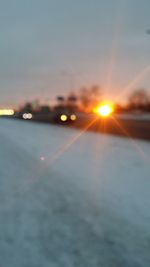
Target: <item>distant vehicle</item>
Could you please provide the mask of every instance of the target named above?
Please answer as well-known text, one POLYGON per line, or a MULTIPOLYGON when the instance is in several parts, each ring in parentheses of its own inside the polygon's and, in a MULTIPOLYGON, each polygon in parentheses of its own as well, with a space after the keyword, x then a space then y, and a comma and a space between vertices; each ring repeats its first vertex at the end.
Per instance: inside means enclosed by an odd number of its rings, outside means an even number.
POLYGON ((48 122, 54 123, 61 124, 73 123, 77 118, 76 114, 70 109, 62 106, 58 106, 48 112, 47 113, 39 112, 30 113, 21 111, 16 113, 15 113, 14 117, 20 119, 26 120, 30 120, 48 122))
POLYGON ((67 108, 66 107, 58 106, 59 107, 54 107, 56 108, 52 111, 51 112, 49 116, 50 116, 50 121, 54 122, 55 123, 68 123, 76 121, 77 117, 76 114, 67 108))

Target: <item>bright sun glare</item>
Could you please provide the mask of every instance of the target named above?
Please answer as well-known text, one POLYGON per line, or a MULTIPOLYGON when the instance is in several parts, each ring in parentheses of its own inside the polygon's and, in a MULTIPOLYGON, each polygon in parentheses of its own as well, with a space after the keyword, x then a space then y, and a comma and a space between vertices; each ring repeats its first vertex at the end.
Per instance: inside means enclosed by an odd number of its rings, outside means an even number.
POLYGON ((102 104, 102 105, 96 108, 96 113, 103 117, 107 117, 108 116, 113 112, 113 108, 111 104, 102 104))

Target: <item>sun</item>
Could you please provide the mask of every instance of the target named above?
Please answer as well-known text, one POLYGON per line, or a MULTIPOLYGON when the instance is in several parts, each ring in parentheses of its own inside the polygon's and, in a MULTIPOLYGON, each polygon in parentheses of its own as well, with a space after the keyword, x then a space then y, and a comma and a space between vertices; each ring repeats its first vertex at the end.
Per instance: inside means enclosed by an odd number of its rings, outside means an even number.
POLYGON ((108 117, 113 111, 113 106, 110 104, 106 103, 104 104, 103 104, 99 106, 95 109, 95 112, 99 115, 103 117, 108 117))

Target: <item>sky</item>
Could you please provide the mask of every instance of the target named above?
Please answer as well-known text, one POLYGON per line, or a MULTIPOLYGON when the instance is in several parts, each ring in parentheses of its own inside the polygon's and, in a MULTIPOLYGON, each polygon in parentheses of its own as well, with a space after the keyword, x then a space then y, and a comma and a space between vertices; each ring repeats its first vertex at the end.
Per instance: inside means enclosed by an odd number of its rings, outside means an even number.
POLYGON ((150 4, 150 0, 59 0, 0 0, 0 32, 1 36, 0 45, 0 106, 15 106, 26 101, 37 99, 41 101, 51 103, 56 95, 64 95, 72 91, 78 92, 80 88, 85 86, 89 87, 94 84, 99 85, 104 96, 115 101, 124 101, 135 88, 146 88, 150 93, 150 35, 146 34, 146 30, 150 28, 150 15, 149 17, 150 4))

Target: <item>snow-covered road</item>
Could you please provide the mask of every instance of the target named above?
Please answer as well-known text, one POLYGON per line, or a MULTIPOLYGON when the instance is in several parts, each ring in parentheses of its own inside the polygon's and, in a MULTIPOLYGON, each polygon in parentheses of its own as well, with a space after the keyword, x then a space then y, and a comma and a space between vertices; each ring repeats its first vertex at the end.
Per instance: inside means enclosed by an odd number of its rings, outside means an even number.
POLYGON ((92 133, 82 133, 72 129, 55 126, 3 119, 0 123, 0 267, 110 267, 150 267, 150 143, 139 141, 135 142, 120 138, 92 133))

